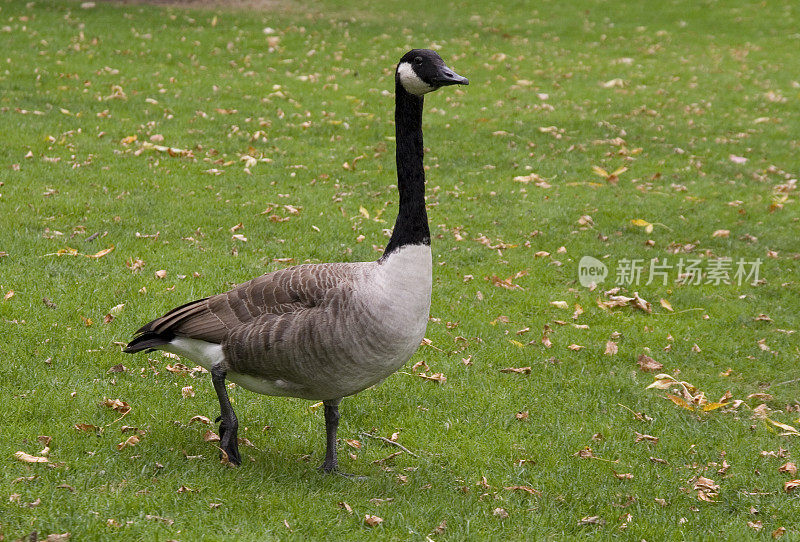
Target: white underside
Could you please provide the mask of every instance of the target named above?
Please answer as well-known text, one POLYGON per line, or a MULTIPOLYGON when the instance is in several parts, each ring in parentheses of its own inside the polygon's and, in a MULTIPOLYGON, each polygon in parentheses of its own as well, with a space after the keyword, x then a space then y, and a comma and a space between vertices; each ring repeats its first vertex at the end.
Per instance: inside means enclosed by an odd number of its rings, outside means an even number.
MULTIPOLYGON (((196 339, 181 337, 176 337, 169 344, 164 346, 163 350, 191 360, 199 364, 209 371, 215 366, 223 362, 224 358, 222 345, 196 339)), ((254 392, 267 395, 278 396, 292 395, 292 390, 298 387, 281 379, 273 380, 251 376, 227 370, 225 378, 239 385, 254 392)))

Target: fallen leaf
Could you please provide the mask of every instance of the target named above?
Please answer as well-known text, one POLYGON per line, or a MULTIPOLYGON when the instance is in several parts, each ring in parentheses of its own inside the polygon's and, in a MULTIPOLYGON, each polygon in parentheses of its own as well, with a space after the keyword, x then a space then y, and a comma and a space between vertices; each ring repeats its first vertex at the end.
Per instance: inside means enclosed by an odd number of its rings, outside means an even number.
POLYGON ((779 467, 779 473, 788 473, 793 476, 797 474, 797 465, 793 462, 787 462, 779 467))
POLYGON ((695 409, 682 398, 671 394, 666 394, 666 398, 673 402, 675 404, 685 409, 692 411, 695 409))
POLYGON ((208 425, 212 422, 210 420, 208 417, 200 415, 195 415, 197 416, 193 416, 189 421, 189 425, 196 421, 208 425))
POLYGON ((98 426, 90 424, 82 423, 78 423, 73 426, 76 430, 86 432, 96 432, 100 429, 98 426))
POLYGON ((14 453, 15 458, 19 461, 27 463, 50 463, 49 459, 46 457, 34 456, 21 451, 18 451, 14 453))
POLYGON ((86 257, 90 258, 99 259, 113 251, 115 247, 113 245, 96 253, 91 255, 86 255, 86 257))
POLYGON ((653 224, 643 219, 631 219, 630 222, 632 225, 644 228, 646 233, 651 233, 654 227, 653 224))
POLYGON ((367 526, 371 527, 375 527, 379 525, 383 522, 383 519, 377 516, 367 514, 366 516, 365 514, 364 522, 367 526))
POLYGON ((338 503, 338 506, 342 508, 352 515, 353 511, 351 507, 347 502, 342 501, 338 503))
POLYGON ((756 531, 756 532, 760 531, 763 527, 762 523, 760 520, 755 522, 749 521, 747 523, 748 527, 749 527, 756 531))
POLYGON ((608 340, 605 347, 604 355, 614 355, 618 353, 618 345, 614 341, 608 340))
POLYGON ((640 354, 637 360, 639 366, 641 371, 647 372, 651 372, 659 370, 663 368, 663 364, 644 354, 640 354))
POLYGON ((588 516, 581 519, 577 524, 581 526, 594 525, 604 525, 605 521, 598 516, 588 516))
POLYGON ((646 434, 642 434, 638 432, 635 432, 635 443, 645 442, 657 444, 660 438, 653 436, 646 434))
POLYGON ((773 539, 776 539, 782 537, 786 532, 786 528, 784 527, 779 527, 779 528, 774 531, 773 531, 771 535, 773 539))
POLYGON ((529 374, 531 373, 532 369, 529 365, 528 367, 522 367, 516 368, 510 367, 508 368, 500 369, 500 372, 506 373, 529 374))
POLYGON ((125 402, 118 399, 112 399, 104 398, 101 404, 118 412, 122 414, 127 414, 131 409, 128 403, 125 402))
POLYGON ((127 439, 116 446, 117 450, 121 450, 126 447, 130 447, 134 446, 139 443, 140 439, 139 435, 132 435, 127 439))
POLYGON ((784 491, 788 493, 793 491, 798 487, 800 487, 800 479, 796 479, 785 482, 783 487, 784 491))
POLYGON ((565 301, 551 301, 550 304, 551 305, 557 308, 562 309, 569 309, 569 304, 565 301))
POLYGON ((501 519, 505 519, 509 517, 509 516, 508 512, 504 509, 498 507, 493 510, 493 515, 500 518, 501 519))
POLYGON ((635 476, 631 473, 616 473, 618 472, 612 470, 613 473, 616 478, 622 480, 632 480, 635 476))
POLYGON ((747 158, 732 154, 728 156, 729 160, 735 164, 743 164, 747 163, 748 159, 747 158))
POLYGON ((661 298, 660 301, 661 306, 665 309, 671 312, 675 311, 674 310, 670 303, 670 302, 663 298, 661 298))

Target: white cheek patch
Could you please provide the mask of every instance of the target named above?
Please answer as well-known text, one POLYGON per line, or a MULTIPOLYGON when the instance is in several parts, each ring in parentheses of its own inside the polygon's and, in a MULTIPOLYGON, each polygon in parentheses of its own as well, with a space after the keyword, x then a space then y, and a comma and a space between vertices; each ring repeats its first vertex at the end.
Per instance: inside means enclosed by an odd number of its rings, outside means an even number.
POLYGON ((414 71, 410 63, 404 62, 398 65, 397 71, 400 81, 406 91, 412 94, 420 96, 435 89, 423 81, 414 71))

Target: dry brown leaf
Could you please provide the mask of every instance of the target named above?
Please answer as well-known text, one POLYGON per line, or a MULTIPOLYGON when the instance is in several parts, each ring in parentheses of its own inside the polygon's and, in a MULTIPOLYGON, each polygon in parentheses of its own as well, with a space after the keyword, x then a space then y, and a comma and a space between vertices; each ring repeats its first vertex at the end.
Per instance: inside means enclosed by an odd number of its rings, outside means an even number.
POLYGON ((592 525, 604 525, 606 521, 598 516, 588 516, 581 519, 577 524, 581 526, 592 525))
POLYGON ((509 517, 509 516, 508 512, 504 509, 498 507, 493 510, 493 515, 500 518, 501 519, 505 519, 509 517))
POLYGON ((89 432, 90 431, 95 432, 101 429, 97 426, 90 424, 82 423, 78 423, 73 426, 76 430, 85 432, 89 432))
POLYGON ((367 526, 371 527, 375 527, 379 525, 383 522, 383 519, 377 516, 367 514, 366 516, 365 514, 364 522, 367 526))
POLYGON ((104 398, 101 404, 118 412, 122 414, 127 414, 131 409, 128 403, 125 402, 118 399, 112 399, 104 398))
POLYGON ((659 438, 654 436, 638 433, 640 432, 635 432, 635 443, 644 442, 652 443, 653 444, 658 444, 659 438))
POLYGON ((611 340, 608 340, 605 347, 604 355, 616 355, 618 352, 618 344, 611 340))
POLYGON ((784 527, 779 527, 779 528, 774 531, 773 531, 771 535, 773 539, 777 539, 783 536, 786 532, 786 528, 784 527))
POLYGON ((653 372, 659 370, 663 368, 663 364, 644 354, 639 354, 637 361, 641 371, 648 372, 653 372))
POLYGON ((516 368, 512 367, 501 369, 500 368, 500 372, 506 373, 529 374, 531 373, 532 369, 529 365, 528 367, 522 367, 516 368))
POLYGON ((140 439, 139 435, 132 435, 127 439, 116 446, 117 450, 121 450, 126 447, 130 447, 134 446, 139 443, 140 439))
POLYGON ((800 487, 800 479, 793 479, 795 480, 786 481, 783 488, 786 493, 789 493, 793 491, 797 488, 800 487))
POLYGON ((618 472, 612 470, 613 473, 616 478, 622 480, 630 480, 634 478, 634 475, 631 473, 616 473, 618 472))
POLYGON ((693 485, 693 489, 711 492, 718 492, 721 486, 711 479, 699 476, 693 485))
POLYGON ((442 373, 435 373, 431 375, 427 375, 423 373, 418 373, 417 376, 424 379, 437 382, 441 384, 445 383, 447 381, 447 377, 442 373))
POLYGON ((757 532, 761 530, 763 526, 762 522, 760 520, 755 522, 749 521, 747 523, 748 526, 757 532))
POLYGON ((205 416, 200 415, 196 415, 191 418, 188 423, 191 424, 194 422, 200 422, 209 426, 211 422, 209 418, 205 416))
POLYGON ((48 457, 34 456, 21 451, 14 452, 14 457, 19 461, 26 463, 50 463, 48 457))
POLYGON ((219 442, 221 438, 217 434, 210 430, 206 430, 203 435, 203 440, 207 442, 219 442))
POLYGON ((796 475, 798 469, 794 462, 787 462, 779 467, 779 473, 788 473, 793 476, 796 475))
POLYGON ((585 447, 574 454, 573 455, 578 457, 581 458, 585 458, 589 459, 597 457, 593 454, 593 453, 592 449, 588 446, 585 447))

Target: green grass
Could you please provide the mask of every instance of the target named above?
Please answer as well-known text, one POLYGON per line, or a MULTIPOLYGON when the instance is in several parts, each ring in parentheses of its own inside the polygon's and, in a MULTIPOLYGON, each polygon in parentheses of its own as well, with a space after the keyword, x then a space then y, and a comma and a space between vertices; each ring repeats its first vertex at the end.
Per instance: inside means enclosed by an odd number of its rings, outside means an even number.
POLYGON ((782 490, 792 476, 777 469, 800 454, 798 439, 753 416, 753 408, 766 402, 772 420, 798 427, 800 335, 797 189, 800 116, 799 12, 791 2, 522 2, 485 6, 474 3, 393 2, 378 13, 365 2, 278 3, 263 11, 187 11, 173 7, 14 1, 0 1, 0 298, 0 394, 0 533, 7 539, 69 532, 75 540, 433 539, 438 540, 618 538, 636 540, 767 539, 782 526, 788 539, 800 539, 799 493, 782 490), (435 269, 429 340, 402 371, 343 403, 340 450, 343 470, 368 477, 362 482, 316 473, 324 451, 322 412, 300 400, 263 397, 238 388, 230 391, 247 440, 241 469, 223 467, 194 415, 216 416, 218 405, 208 376, 167 372, 168 357, 122 355, 119 347, 138 326, 168 309, 290 263, 375 259, 395 216, 392 67, 406 49, 434 44, 451 67, 471 79, 470 87, 443 90, 426 98, 426 159, 435 269), (651 283, 628 287, 653 304, 652 315, 629 307, 606 311, 599 307, 622 259, 763 259, 760 285, 688 285, 651 283), (713 402, 728 390, 741 406, 694 414, 668 401, 635 362, 646 351, 664 366, 661 371, 697 386, 713 402), (578 262, 584 254, 604 259, 610 278, 593 292, 578 283, 578 262), (15 461, 17 450, 38 456, 41 435, 52 436, 49 466, 15 461), (692 485, 699 474, 720 485, 715 502, 700 501, 692 485), (374 430, 416 452, 375 464, 398 449, 360 434, 374 430), (142 148, 157 133, 171 147, 192 151, 193 159, 142 148), (441 384, 414 376, 410 366, 421 361, 448 380, 441 384), (123 425, 139 428, 140 443, 117 451, 123 425), (124 418, 100 403, 104 397, 126 401, 132 409, 124 418), (533 172, 548 180, 548 189, 512 180, 533 172), (615 185, 592 172, 627 167, 615 185), (114 246, 101 258, 53 254, 69 247, 89 256, 114 246), (245 154, 271 159, 243 171, 245 154), (521 273, 511 291, 491 283, 521 273), (482 237, 512 246, 497 251, 476 240, 482 237), (365 513, 384 518, 374 529, 364 525, 365 513), (540 343, 545 324, 552 328, 550 349, 540 343), (635 442, 637 432, 658 437, 658 443, 635 442), (81 423, 102 427, 100 434, 75 430, 81 423), (103 317, 119 303, 125 306, 109 324, 103 317), (656 225, 651 233, 630 222, 637 218, 656 225), (531 367, 531 374, 502 373, 507 367, 531 367), (617 354, 602 353, 616 331, 617 354), (125 265, 138 259, 145 263, 138 273, 125 265), (577 457, 586 445, 598 459, 577 457), (503 488, 527 485, 539 494, 503 488), (595 515, 603 524, 579 524, 595 515), (126 372, 106 372, 121 362, 126 372), (746 523, 762 521, 760 533, 746 523))

